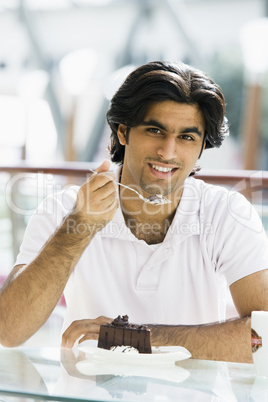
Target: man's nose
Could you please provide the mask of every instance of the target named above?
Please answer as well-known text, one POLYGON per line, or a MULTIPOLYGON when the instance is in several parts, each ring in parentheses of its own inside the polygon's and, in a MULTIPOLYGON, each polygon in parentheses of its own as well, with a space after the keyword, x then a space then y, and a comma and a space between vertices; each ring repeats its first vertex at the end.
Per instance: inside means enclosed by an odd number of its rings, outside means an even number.
POLYGON ((164 159, 168 160, 173 159, 177 157, 177 148, 176 139, 172 138, 166 138, 161 141, 161 144, 157 144, 159 145, 157 152, 158 156, 162 157, 164 159))

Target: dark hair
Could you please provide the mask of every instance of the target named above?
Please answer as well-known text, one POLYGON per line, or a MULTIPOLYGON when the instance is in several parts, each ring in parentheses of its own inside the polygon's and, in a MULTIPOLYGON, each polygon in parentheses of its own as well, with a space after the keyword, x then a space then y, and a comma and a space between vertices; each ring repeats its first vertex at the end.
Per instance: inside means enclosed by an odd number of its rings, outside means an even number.
POLYGON ((148 63, 131 72, 112 98, 110 106, 106 116, 109 125, 111 129, 111 143, 110 148, 111 160, 116 163, 123 164, 125 147, 120 144, 117 136, 118 124, 124 124, 129 128, 134 127, 142 123, 147 112, 148 108, 151 104, 167 100, 193 105, 197 105, 203 114, 205 122, 205 134, 206 148, 219 147, 229 130, 227 120, 225 116, 225 99, 218 85, 204 73, 190 66, 183 63, 173 63, 158 61, 148 63))

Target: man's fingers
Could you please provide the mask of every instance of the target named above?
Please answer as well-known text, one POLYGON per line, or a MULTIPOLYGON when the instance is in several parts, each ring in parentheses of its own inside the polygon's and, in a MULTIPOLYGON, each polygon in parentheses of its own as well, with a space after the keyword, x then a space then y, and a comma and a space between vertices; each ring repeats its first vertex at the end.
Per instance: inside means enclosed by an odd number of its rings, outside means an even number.
POLYGON ((95 319, 87 319, 74 321, 66 330, 62 336, 62 347, 72 348, 77 340, 81 339, 79 342, 86 339, 98 339, 100 325, 109 323, 113 320, 107 317, 102 316, 95 319))
POLYGON ((100 196, 102 193, 102 198, 106 198, 109 194, 115 191, 116 191, 116 187, 114 183, 114 177, 112 173, 110 174, 99 174, 90 184, 89 190, 91 190, 92 194, 96 193, 97 192, 100 196))
POLYGON ((103 187, 108 183, 114 181, 115 177, 114 173, 110 172, 109 173, 110 161, 106 160, 94 171, 98 174, 93 174, 91 175, 89 180, 91 184, 91 188, 93 192, 103 187))
POLYGON ((97 168, 95 170, 96 173, 108 172, 110 167, 110 161, 108 160, 104 160, 101 165, 97 168))
POLYGON ((114 208, 118 208, 119 202, 116 190, 112 182, 109 182, 100 189, 98 189, 89 194, 82 193, 80 197, 80 205, 83 205, 83 208, 86 213, 91 214, 99 213, 104 214, 108 213, 114 208), (85 198, 82 201, 82 195, 85 198))
POLYGON ((80 338, 78 342, 79 344, 87 340, 98 340, 99 334, 97 333, 87 333, 81 338, 80 338))

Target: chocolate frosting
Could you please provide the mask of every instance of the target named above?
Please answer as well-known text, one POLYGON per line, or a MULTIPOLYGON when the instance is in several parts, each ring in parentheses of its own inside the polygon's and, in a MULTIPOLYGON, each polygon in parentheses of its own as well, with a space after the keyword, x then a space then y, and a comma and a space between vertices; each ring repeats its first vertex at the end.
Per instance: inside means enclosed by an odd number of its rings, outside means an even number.
POLYGON ((129 325, 128 316, 129 315, 125 315, 121 317, 119 314, 118 317, 113 320, 112 325, 118 326, 122 327, 127 326, 129 325))

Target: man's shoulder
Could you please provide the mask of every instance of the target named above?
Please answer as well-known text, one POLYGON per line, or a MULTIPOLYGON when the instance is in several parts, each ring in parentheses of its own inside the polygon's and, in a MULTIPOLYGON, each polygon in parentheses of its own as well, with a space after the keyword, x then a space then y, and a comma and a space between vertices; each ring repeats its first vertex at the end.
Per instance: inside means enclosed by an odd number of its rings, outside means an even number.
POLYGON ((256 232, 262 232, 263 230, 262 222, 256 210, 250 202, 246 198, 246 197, 233 188, 226 188, 222 186, 209 184, 201 180, 192 178, 189 181, 195 190, 199 197, 199 216, 206 221, 207 220, 224 224, 226 226, 243 228, 244 231, 246 227, 256 232))
POLYGON ((247 199, 235 189, 224 187, 224 186, 207 183, 200 179, 192 177, 187 178, 187 186, 191 188, 194 195, 199 198, 200 207, 203 211, 209 209, 217 209, 218 211, 223 210, 230 209, 230 207, 235 208, 243 206, 248 209, 251 205, 247 199))
POLYGON ((205 181, 195 177, 189 177, 186 181, 186 186, 192 188, 194 192, 198 195, 201 200, 206 197, 211 197, 211 199, 217 199, 217 198, 221 199, 227 197, 230 190, 225 187, 218 185, 207 183, 205 181))

